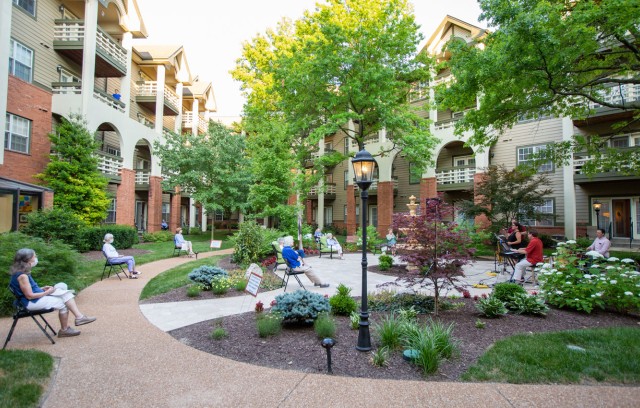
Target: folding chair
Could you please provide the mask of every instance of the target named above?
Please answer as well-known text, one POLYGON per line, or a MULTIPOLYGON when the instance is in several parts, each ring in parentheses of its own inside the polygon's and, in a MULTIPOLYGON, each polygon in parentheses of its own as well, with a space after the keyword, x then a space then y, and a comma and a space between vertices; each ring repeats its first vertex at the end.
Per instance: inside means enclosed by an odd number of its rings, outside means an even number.
POLYGON ((119 275, 118 266, 121 272, 123 272, 126 277, 130 277, 129 276, 122 265, 127 262, 121 262, 110 260, 104 251, 102 251, 106 259, 105 264, 101 278, 102 281, 105 273, 108 267, 109 271, 106 278, 109 278, 115 267, 115 272, 120 281, 122 279, 119 275))
POLYGON ((302 271, 295 271, 285 259, 286 268, 282 279, 282 286, 280 287, 284 286, 284 291, 285 293, 288 285, 288 283, 289 277, 292 276, 296 279, 299 284, 303 289, 303 290, 307 290, 306 289, 302 283, 298 276, 299 275, 305 273, 302 271))
POLYGON ((174 248, 173 255, 171 256, 176 256, 176 252, 177 254, 177 256, 180 257, 181 253, 185 251, 185 255, 189 255, 188 250, 184 249, 182 249, 182 245, 177 243, 174 237, 174 248))
POLYGON ((276 260, 273 268, 273 272, 275 272, 276 271, 278 266, 284 264, 285 264, 284 258, 282 256, 282 250, 279 245, 278 241, 273 241, 271 244, 274 251, 274 256, 275 254, 276 260))
POLYGON ((319 257, 321 257, 323 253, 329 253, 330 255, 330 259, 332 259, 332 256, 334 252, 333 247, 332 245, 328 245, 326 235, 322 235, 324 236, 321 236, 318 242, 319 252, 319 257))
POLYGON ((13 323, 4 344, 2 349, 4 350, 10 340, 19 319, 27 317, 31 317, 40 329, 53 344, 56 343, 47 331, 47 327, 55 337, 56 333, 52 326, 46 320, 43 315, 54 311, 55 309, 51 308, 37 311, 30 311, 18 300, 18 294, 14 292, 13 288, 9 287, 9 289, 16 298, 13 303, 15 310, 13 316, 13 323), (44 327, 35 317, 38 315, 44 324, 44 327))

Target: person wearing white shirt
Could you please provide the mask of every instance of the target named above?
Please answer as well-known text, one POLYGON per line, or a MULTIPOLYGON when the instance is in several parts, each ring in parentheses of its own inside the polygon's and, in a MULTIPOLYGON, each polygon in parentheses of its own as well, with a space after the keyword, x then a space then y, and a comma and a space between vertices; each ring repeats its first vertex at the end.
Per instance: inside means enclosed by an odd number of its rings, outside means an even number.
POLYGON ((587 250, 594 250, 602 255, 607 258, 609 257, 609 249, 611 244, 609 240, 606 238, 604 229, 599 228, 596 232, 596 238, 591 246, 588 247, 587 250))
POLYGON ((133 256, 124 256, 120 255, 112 244, 114 240, 112 233, 107 233, 103 239, 104 244, 102 249, 105 255, 108 259, 110 263, 115 264, 119 264, 126 263, 127 265, 130 276, 130 278, 135 279, 140 275, 140 272, 135 270, 135 261, 133 256))

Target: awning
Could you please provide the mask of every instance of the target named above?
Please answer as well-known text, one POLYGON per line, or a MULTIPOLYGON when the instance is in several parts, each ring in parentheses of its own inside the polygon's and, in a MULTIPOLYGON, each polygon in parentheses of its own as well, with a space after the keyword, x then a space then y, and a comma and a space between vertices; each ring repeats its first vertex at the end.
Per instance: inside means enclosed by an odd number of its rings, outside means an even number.
POLYGON ((15 191, 20 190, 21 193, 34 193, 53 192, 53 190, 49 188, 32 184, 14 180, 2 177, 0 177, 0 190, 4 190, 15 191))

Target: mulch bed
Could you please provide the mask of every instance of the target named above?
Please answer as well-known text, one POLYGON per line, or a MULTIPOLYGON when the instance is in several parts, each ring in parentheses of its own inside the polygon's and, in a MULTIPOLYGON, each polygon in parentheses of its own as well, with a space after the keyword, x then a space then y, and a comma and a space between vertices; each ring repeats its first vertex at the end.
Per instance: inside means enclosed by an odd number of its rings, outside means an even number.
MULTIPOLYGON (((257 331, 254 311, 242 314, 206 321, 171 331, 171 335, 181 342, 199 350, 234 360, 267 367, 319 373, 325 373, 327 369, 326 352, 321 346, 312 326, 301 326, 285 327, 279 335, 267 338, 259 338, 257 331), (220 324, 229 335, 221 340, 212 340, 208 335, 220 324)), ((460 381, 460 377, 496 340, 517 334, 618 326, 639 327, 640 317, 602 311, 586 314, 569 310, 551 309, 546 317, 539 317, 520 315, 508 315, 495 319, 481 318, 472 299, 458 299, 452 302, 461 304, 459 308, 441 311, 436 318, 446 324, 454 323, 453 335, 459 345, 459 354, 455 359, 443 362, 437 374, 427 377, 428 381, 460 381), (484 329, 475 328, 478 318, 487 324, 484 329)), ((392 353, 388 360, 388 365, 382 369, 371 365, 371 354, 355 351, 359 331, 350 329, 350 320, 346 317, 336 317, 337 328, 336 345, 332 350, 332 366, 334 374, 353 377, 419 380, 423 378, 419 369, 403 360, 399 351, 392 353)), ((184 287, 148 300, 147 302, 193 300, 187 297, 184 287)), ((372 325, 371 336, 374 350, 377 346, 373 327, 385 314, 380 312, 372 312, 370 318, 372 325)), ((234 265, 225 260, 219 265, 226 269, 234 269, 234 265)), ((209 292, 204 292, 197 300, 214 296, 209 292)), ((393 275, 399 272, 392 269, 381 273, 393 275)), ((236 296, 242 293, 230 291, 226 296, 236 296)), ((434 316, 419 316, 423 321, 434 316)))

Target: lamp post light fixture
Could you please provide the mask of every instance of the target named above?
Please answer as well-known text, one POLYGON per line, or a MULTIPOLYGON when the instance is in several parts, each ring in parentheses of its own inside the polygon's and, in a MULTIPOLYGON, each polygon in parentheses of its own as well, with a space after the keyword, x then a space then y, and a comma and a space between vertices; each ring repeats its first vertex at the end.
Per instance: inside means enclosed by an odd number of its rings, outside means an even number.
POLYGON ((602 204, 597 200, 596 199, 593 203, 593 210, 595 211, 596 215, 597 230, 598 228, 599 230, 599 215, 601 208, 602 204))
POLYGON ((369 351, 372 349, 371 344, 368 318, 367 283, 367 236, 366 232, 367 222, 367 209, 368 189, 371 185, 373 181, 373 175, 377 164, 369 152, 363 149, 358 152, 352 160, 352 163, 355 174, 355 181, 361 191, 362 235, 362 286, 361 305, 358 340, 356 347, 357 351, 369 351))

